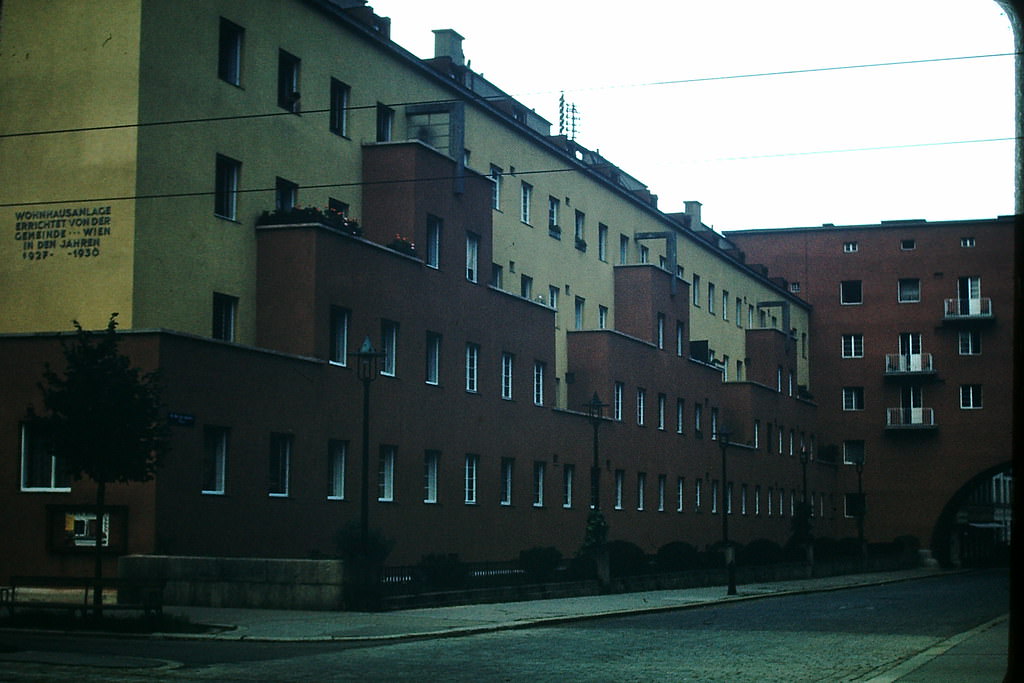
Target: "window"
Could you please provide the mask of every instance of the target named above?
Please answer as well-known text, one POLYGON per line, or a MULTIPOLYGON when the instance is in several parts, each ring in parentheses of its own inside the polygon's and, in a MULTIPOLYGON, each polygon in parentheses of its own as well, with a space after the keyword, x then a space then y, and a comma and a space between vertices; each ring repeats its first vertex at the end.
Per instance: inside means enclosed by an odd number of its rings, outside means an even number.
POLYGON ((646 390, 643 388, 638 388, 636 396, 636 411, 637 423, 640 427, 645 425, 645 410, 646 390))
POLYGON ((742 309, 743 305, 741 297, 736 297, 735 302, 735 322, 737 327, 742 327, 742 309))
POLYGON ((512 490, 514 458, 502 457, 500 465, 500 504, 504 506, 508 506, 512 504, 512 490))
POLYGON ((971 248, 975 247, 976 242, 974 237, 962 237, 960 241, 960 246, 964 248, 971 248))
POLYGON ((859 280, 850 280, 848 281, 841 281, 840 286, 840 298, 841 304, 848 305, 861 304, 863 300, 862 293, 862 282, 859 280))
POLYGON ((573 464, 564 464, 563 469, 562 506, 567 509, 571 508, 573 503, 573 491, 574 473, 575 469, 573 464))
POLYGON ((585 214, 577 209, 574 215, 574 239, 576 248, 579 249, 585 250, 586 246, 585 237, 585 214))
POLYGON ((683 321, 677 321, 675 338, 676 354, 679 357, 683 357, 684 353, 685 327, 683 321))
POLYGON ((900 239, 900 249, 905 251, 910 250, 916 249, 916 239, 900 239))
POLYGON ((502 399, 509 400, 513 399, 513 383, 514 361, 514 355, 508 352, 503 352, 501 358, 501 395, 502 399))
POLYGON ((637 475, 637 510, 642 512, 645 508, 645 499, 646 477, 646 473, 640 471, 637 475))
POLYGON ((859 411, 864 409, 864 392, 863 387, 844 387, 842 390, 842 403, 844 411, 859 411))
POLYGON ((640 263, 645 264, 649 263, 649 247, 641 245, 640 248, 640 263))
POLYGON ((278 69, 278 106, 288 111, 295 113, 299 113, 299 105, 300 93, 299 82, 301 59, 283 50, 279 50, 278 69))
POLYGON ((549 196, 548 209, 548 226, 552 236, 559 237, 561 230, 559 226, 559 217, 560 201, 556 198, 552 196, 549 196))
POLYGON ((959 341, 958 346, 960 355, 981 355, 981 331, 959 331, 959 341))
POLYGON ((666 479, 666 475, 662 474, 658 475, 657 486, 657 496, 658 494, 657 510, 661 512, 665 511, 666 479))
POLYGON ((665 418, 666 402, 667 398, 665 394, 659 392, 657 399, 657 429, 664 431, 666 427, 665 424, 665 418))
POLYGON ((664 313, 658 313, 656 317, 656 341, 658 349, 664 349, 665 335, 665 325, 666 319, 664 313))
POLYGON ((330 327, 329 350, 329 361, 333 364, 343 366, 347 365, 349 323, 350 319, 350 310, 333 306, 330 309, 329 323, 330 327))
POLYGON ((760 428, 761 424, 759 419, 755 419, 753 425, 753 444, 752 444, 754 448, 759 448, 760 442, 760 428))
POLYGON ((695 480, 694 497, 694 506, 696 511, 700 511, 702 504, 702 479, 698 478, 695 480))
POLYGON ((719 481, 718 480, 713 480, 711 486, 711 513, 715 515, 718 511, 719 481))
POLYGON ((22 423, 21 428, 21 491, 71 491, 71 477, 67 471, 64 461, 53 453, 51 441, 47 433, 38 424, 22 423))
POLYGON ((768 487, 766 497, 766 502, 767 516, 771 517, 773 515, 774 487, 768 487))
POLYGON ((703 408, 702 404, 694 402, 694 420, 695 434, 698 438, 702 438, 702 420, 703 408))
POLYGON ((465 387, 467 392, 474 393, 478 393, 478 384, 477 377, 478 375, 479 345, 472 343, 466 343, 466 350, 465 375, 465 387))
POLYGON ((394 129, 395 111, 391 108, 384 105, 378 102, 376 109, 376 142, 387 142, 393 139, 394 129))
POLYGON ((862 358, 864 354, 864 339, 862 334, 844 334, 842 337, 842 358, 862 358))
POLYGON ((467 233, 466 238, 466 279, 471 282, 476 283, 478 280, 478 270, 479 236, 473 233, 467 233))
POLYGON ((598 329, 607 329, 608 321, 608 307, 603 305, 599 305, 598 308, 599 317, 598 322, 598 329))
POLYGON ((204 441, 202 494, 221 495, 225 493, 225 486, 226 464, 228 448, 228 430, 222 427, 206 426, 204 430, 204 441))
POLYGON ((755 485, 754 490, 754 516, 760 516, 761 512, 761 485, 755 485))
POLYGON ((728 290, 723 290, 722 295, 722 319, 728 321, 728 314, 729 300, 730 298, 728 290))
POLYGON ((241 58, 244 33, 244 29, 224 18, 220 18, 218 64, 218 77, 226 82, 236 86, 240 85, 241 58))
POLYGON ((971 384, 973 385, 961 385, 960 390, 960 405, 961 409, 980 409, 983 407, 982 402, 982 389, 981 385, 971 384))
POLYGON ((549 307, 557 311, 558 310, 558 306, 560 290, 557 286, 549 285, 549 290, 548 303, 549 307))
POLYGON ((707 286, 707 303, 708 313, 714 315, 715 313, 715 302, 716 288, 714 283, 709 282, 707 286))
POLYGON ((581 297, 575 297, 574 310, 574 326, 576 330, 582 330, 584 326, 584 321, 585 299, 581 297))
POLYGON ((345 494, 347 448, 348 444, 344 441, 331 440, 328 445, 328 468, 327 475, 328 487, 327 498, 331 500, 345 500, 345 494))
POLYGON ((520 294, 523 299, 532 299, 532 292, 533 278, 524 274, 521 277, 521 290, 520 294))
POLYGON ((491 281, 492 286, 498 289, 503 289, 503 266, 492 262, 491 281))
POLYGON ((624 385, 620 382, 615 382, 613 389, 613 417, 615 421, 622 421, 623 417, 623 401, 624 385))
POLYGON ((598 259, 603 262, 608 262, 608 256, 607 252, 608 248, 608 226, 599 223, 598 228, 598 259))
POLYGON ((676 492, 676 496, 677 500, 676 509, 677 512, 683 512, 684 508, 684 497, 685 481, 684 477, 677 477, 676 492))
POLYGON ((424 495, 423 502, 429 504, 434 504, 438 502, 438 475, 440 452, 431 450, 427 450, 424 455, 424 495))
POLYGON ((865 456, 865 442, 862 440, 845 440, 843 443, 843 463, 849 465, 863 464, 865 456))
POLYGON ((898 299, 899 303, 920 302, 920 280, 916 278, 902 278, 898 280, 898 299))
POLYGON ((502 176, 503 172, 501 168, 491 164, 489 176, 492 182, 492 210, 500 210, 501 195, 502 185, 502 176))
POLYGON ((219 217, 231 220, 237 220, 237 198, 239 186, 241 163, 225 156, 217 154, 216 158, 214 198, 215 203, 214 214, 219 217))
POLYGON ((394 489, 397 446, 386 445, 381 447, 378 466, 378 502, 392 502, 394 499, 394 489))
POLYGON ((523 182, 521 187, 520 217, 522 222, 529 225, 531 218, 531 206, 533 186, 528 183, 523 182))
POLYGON ((464 502, 468 505, 477 503, 477 474, 479 462, 479 456, 474 454, 467 454, 465 458, 465 466, 464 475, 465 482, 464 489, 464 502))
POLYGON ((628 264, 629 238, 624 235, 620 235, 619 242, 619 264, 622 265, 628 264))
POLYGON ((859 247, 858 242, 854 241, 850 241, 848 242, 844 242, 843 247, 843 251, 846 253, 854 253, 858 251, 859 247))
POLYGON ((436 333, 427 331, 426 336, 425 383, 433 385, 439 385, 439 377, 442 335, 436 333))
POLYGON ((623 496, 624 474, 624 470, 618 469, 614 471, 614 508, 617 510, 623 510, 623 496))
POLYGON ((296 206, 297 202, 298 185, 281 177, 277 177, 275 183, 275 208, 279 211, 287 211, 292 209, 296 206))
POLYGON ((397 348, 399 328, 398 323, 389 321, 382 321, 381 325, 382 333, 382 344, 383 358, 381 370, 381 374, 387 376, 395 376, 397 367, 397 348))
POLYGON ((678 398, 676 404, 676 433, 680 434, 684 434, 685 410, 685 400, 681 398, 678 398))
POLYGON ((719 412, 717 407, 711 407, 711 440, 717 440, 718 432, 718 418, 719 412))
POLYGON ((272 497, 285 497, 289 495, 290 475, 290 463, 293 441, 293 436, 284 434, 272 434, 271 439, 271 445, 269 463, 268 493, 272 497))
POLYGON ((533 372, 533 401, 535 405, 540 406, 544 405, 544 385, 545 363, 541 361, 535 361, 533 372))
POLYGON ((701 289, 700 284, 701 280, 699 275, 693 273, 691 286, 692 292, 692 300, 693 306, 698 307, 700 306, 701 294, 701 289))
POLYGON ((533 507, 543 507, 544 503, 544 489, 545 469, 546 463, 542 461, 535 461, 533 469, 533 507))
POLYGON ((227 341, 234 341, 235 339, 238 298, 228 295, 215 292, 213 296, 212 311, 212 338, 227 341))
POLYGON ((427 233, 425 263, 428 267, 439 268, 443 222, 442 219, 432 215, 427 215, 427 233))
POLYGON ((330 79, 329 130, 336 134, 347 137, 348 133, 348 110, 351 91, 350 86, 334 78, 330 79))

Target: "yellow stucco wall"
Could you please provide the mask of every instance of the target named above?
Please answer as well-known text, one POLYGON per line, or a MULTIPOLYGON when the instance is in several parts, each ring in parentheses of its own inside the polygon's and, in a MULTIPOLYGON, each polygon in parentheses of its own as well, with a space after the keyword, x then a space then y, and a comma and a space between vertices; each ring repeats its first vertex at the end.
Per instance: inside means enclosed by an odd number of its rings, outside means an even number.
POLYGON ((135 221, 136 128, 102 128, 134 123, 138 104, 138 54, 140 11, 137 0, 109 0, 98 13, 95 4, 74 0, 22 1, 3 2, 0 59, 0 135, 0 172, 0 218, 4 227, 0 244, 0 333, 70 329, 73 318, 86 327, 103 327, 110 313, 119 312, 122 326, 132 325, 133 230, 135 221), (57 133, 23 135, 19 134, 64 131, 57 133))

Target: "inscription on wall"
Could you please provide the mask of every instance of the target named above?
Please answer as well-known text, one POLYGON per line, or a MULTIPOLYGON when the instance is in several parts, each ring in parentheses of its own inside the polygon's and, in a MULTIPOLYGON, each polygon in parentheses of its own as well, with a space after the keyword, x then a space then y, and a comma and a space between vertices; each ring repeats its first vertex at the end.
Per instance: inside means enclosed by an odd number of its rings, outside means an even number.
POLYGON ((101 255, 104 242, 111 237, 112 213, 110 205, 86 205, 77 207, 47 208, 19 210, 14 212, 14 238, 23 261, 36 262, 47 260, 68 258, 77 259, 97 258, 101 255))

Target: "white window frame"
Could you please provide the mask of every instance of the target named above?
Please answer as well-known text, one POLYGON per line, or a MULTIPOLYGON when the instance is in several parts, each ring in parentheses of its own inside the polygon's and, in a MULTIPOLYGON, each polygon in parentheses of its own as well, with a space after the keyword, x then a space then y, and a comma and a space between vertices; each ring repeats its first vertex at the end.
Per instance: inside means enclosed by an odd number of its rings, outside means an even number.
POLYGON ((229 442, 229 432, 227 428, 207 424, 204 428, 203 480, 202 495, 224 495, 226 484, 226 470, 229 442), (212 463, 212 481, 207 479, 207 469, 212 463))
POLYGON ((637 472, 637 487, 636 491, 637 499, 637 510, 642 512, 645 508, 645 502, 646 476, 646 472, 637 472))
POLYGON ((533 469, 533 507, 544 507, 544 492, 546 465, 545 461, 535 461, 533 469))
POLYGON ((244 28, 220 16, 219 31, 218 60, 218 78, 234 86, 240 86, 241 82, 242 54, 244 43, 244 28))
POLYGON ((237 209, 241 167, 241 162, 217 153, 215 168, 214 216, 233 221, 237 221, 237 209))
POLYGON ((615 382, 613 389, 613 420, 621 422, 623 419, 623 404, 624 384, 621 382, 615 382))
POLYGON ((534 405, 540 406, 544 406, 544 387, 545 363, 542 361, 535 361, 533 373, 533 399, 534 405))
POLYGON ((347 453, 348 442, 339 440, 331 440, 328 445, 328 500, 345 500, 347 453))
POLYGON ((840 305, 862 305, 864 300, 863 291, 863 280, 845 280, 840 282, 840 305), (859 297, 855 300, 852 298, 853 292, 847 292, 847 285, 853 286, 853 283, 857 283, 857 287, 859 290, 859 297), (848 301, 848 296, 850 297, 848 301))
POLYGON ((645 388, 637 388, 636 397, 636 417, 638 426, 645 426, 646 390, 645 388))
POLYGON ((898 303, 919 303, 921 300, 921 280, 918 278, 899 278, 897 296, 898 303))
POLYGON ((503 170, 499 167, 491 165, 489 176, 493 184, 491 196, 492 200, 492 210, 500 211, 503 176, 503 170))
POLYGON ((513 395, 514 359, 514 354, 507 352, 502 352, 501 359, 501 398, 505 400, 513 400, 513 395))
POLYGON ((20 491, 25 492, 56 492, 65 493, 71 491, 71 477, 67 474, 61 475, 62 464, 61 459, 54 454, 45 435, 28 423, 22 423, 20 431, 21 441, 21 462, 20 491), (48 464, 44 462, 47 472, 48 485, 43 486, 30 485, 27 481, 28 473, 36 469, 30 465, 30 461, 35 459, 48 460, 48 464), (45 451, 42 455, 36 451, 45 451))
POLYGON ((386 320, 382 322, 382 348, 383 354, 380 375, 385 376, 392 377, 396 376, 397 368, 397 350, 399 331, 399 323, 386 320))
POLYGON ((659 474, 657 481, 657 492, 658 496, 657 503, 657 511, 661 512, 665 512, 665 504, 666 492, 667 476, 664 474, 659 474))
POLYGON ((657 397, 657 429, 664 432, 666 428, 666 410, 667 396, 660 392, 657 397))
POLYGON ((977 330, 961 330, 958 336, 958 349, 959 355, 966 355, 970 356, 982 354, 982 338, 981 331, 977 330))
POLYGON ((344 367, 348 365, 348 336, 351 313, 348 309, 332 306, 330 310, 330 339, 329 360, 330 364, 344 367))
POLYGON ((466 279, 470 282, 477 283, 479 278, 479 250, 480 236, 474 233, 466 232, 466 279))
POLYGON ((479 456, 475 454, 467 454, 465 457, 464 474, 464 503, 467 505, 473 505, 477 504, 477 479, 479 464, 479 456))
POLYGON ((426 332, 425 369, 425 383, 436 387, 439 383, 441 350, 442 336, 436 332, 426 332))
POLYGON ((435 269, 439 269, 440 262, 441 244, 443 229, 443 219, 429 214, 427 218, 426 241, 426 246, 424 264, 429 267, 435 269))
POLYGON ((438 501, 438 476, 440 455, 439 451, 429 450, 424 453, 424 495, 423 502, 426 504, 436 504, 438 501))
POLYGON ((842 411, 864 411, 864 388, 856 386, 848 386, 842 388, 842 411))
POLYGON ((562 507, 565 509, 571 509, 573 505, 573 492, 575 468, 574 464, 564 464, 562 468, 563 472, 562 501, 562 507))
POLYGON ((614 471, 614 509, 619 510, 623 510, 623 497, 624 475, 624 470, 618 469, 614 471))
POLYGON ((381 447, 378 463, 378 494, 377 498, 378 502, 394 502, 395 468, 396 464, 397 450, 396 446, 386 445, 381 447))
POLYGON ((290 489, 290 469, 294 438, 289 434, 271 434, 271 443, 270 466, 272 470, 276 470, 277 481, 271 483, 276 483, 277 488, 268 488, 268 497, 288 497, 290 489))
POLYGON ((960 386, 960 408, 963 410, 979 410, 983 408, 983 396, 981 384, 964 384, 960 386))
POLYGON ((676 512, 682 513, 684 509, 685 482, 685 478, 681 476, 678 476, 676 486, 676 495, 677 499, 676 512))
POLYGON ((522 223, 529 225, 531 224, 531 209, 533 186, 526 182, 522 182, 521 189, 520 214, 520 219, 522 223))
POLYGON ((471 342, 467 342, 466 346, 465 361, 465 390, 469 393, 478 393, 478 373, 480 346, 471 342))
POLYGON ((843 358, 864 358, 864 334, 854 333, 852 334, 843 334, 841 338, 842 342, 841 353, 843 358))
POLYGON ((500 464, 500 498, 499 503, 503 506, 512 506, 512 501, 513 480, 514 466, 514 458, 502 457, 500 464))

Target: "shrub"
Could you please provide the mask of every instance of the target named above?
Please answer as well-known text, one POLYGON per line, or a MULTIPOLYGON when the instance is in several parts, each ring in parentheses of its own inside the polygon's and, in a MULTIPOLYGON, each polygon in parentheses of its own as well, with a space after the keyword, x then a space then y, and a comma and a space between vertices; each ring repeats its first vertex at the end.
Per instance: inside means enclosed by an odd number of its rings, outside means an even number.
POLYGON ((682 571, 700 568, 701 564, 700 554, 695 547, 688 543, 680 541, 675 541, 662 546, 657 550, 656 561, 657 567, 663 571, 682 571))
POLYGON ((468 568, 459 558, 457 554, 428 554, 422 558, 417 567, 421 576, 428 586, 439 589, 454 589, 465 585, 468 575, 468 568))
POLYGON ((744 565, 762 565, 779 563, 785 561, 785 553, 779 544, 767 539, 756 539, 748 544, 738 553, 737 562, 744 565))
POLYGON ((639 546, 628 541, 618 540, 607 543, 611 576, 632 576, 646 573, 648 569, 648 563, 646 555, 639 546))
POLYGON ((562 553, 553 547, 535 547, 520 552, 519 559, 519 566, 525 572, 527 580, 532 583, 539 583, 550 580, 561 561, 562 553))

